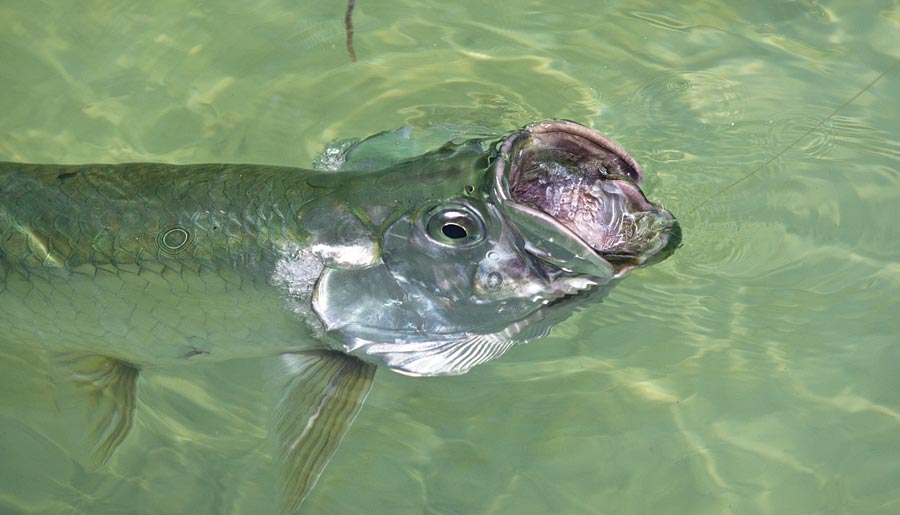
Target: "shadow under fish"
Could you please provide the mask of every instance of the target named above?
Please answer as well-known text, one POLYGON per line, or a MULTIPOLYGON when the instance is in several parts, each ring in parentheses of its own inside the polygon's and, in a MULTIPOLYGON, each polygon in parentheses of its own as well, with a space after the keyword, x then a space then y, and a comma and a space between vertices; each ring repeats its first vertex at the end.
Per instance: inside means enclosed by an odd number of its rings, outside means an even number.
POLYGON ((680 226, 669 212, 647 200, 641 190, 642 168, 621 147, 590 129, 570 121, 550 120, 533 124, 505 137, 452 141, 422 155, 407 131, 388 132, 330 147, 317 161, 317 170, 251 165, 94 164, 73 166, 0 163, 0 320, 3 343, 40 344, 66 356, 62 361, 74 380, 98 398, 93 454, 96 463, 106 462, 131 429, 141 368, 273 355, 283 368, 281 397, 275 405, 272 428, 283 463, 283 511, 296 513, 337 448, 369 392, 377 365, 410 376, 460 375, 517 345, 542 337, 584 303, 602 297, 628 270, 664 260, 681 242, 680 226))

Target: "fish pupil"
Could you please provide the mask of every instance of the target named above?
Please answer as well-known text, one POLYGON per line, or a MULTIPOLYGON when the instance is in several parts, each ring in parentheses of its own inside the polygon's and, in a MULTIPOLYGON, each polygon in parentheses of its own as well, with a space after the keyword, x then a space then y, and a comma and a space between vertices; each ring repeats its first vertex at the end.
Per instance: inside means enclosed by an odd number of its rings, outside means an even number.
POLYGON ((461 239, 467 237, 467 232, 465 228, 460 225, 453 223, 447 223, 442 226, 441 230, 444 236, 453 239, 461 239))

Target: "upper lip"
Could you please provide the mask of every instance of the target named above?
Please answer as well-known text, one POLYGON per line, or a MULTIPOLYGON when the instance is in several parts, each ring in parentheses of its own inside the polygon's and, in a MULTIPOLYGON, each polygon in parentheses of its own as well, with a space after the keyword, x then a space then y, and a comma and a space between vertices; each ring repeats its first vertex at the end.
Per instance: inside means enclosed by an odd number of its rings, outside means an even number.
POLYGON ((517 139, 525 135, 534 136, 556 133, 565 133, 578 136, 618 156, 623 162, 622 170, 637 186, 641 185, 643 173, 640 165, 619 145, 594 130, 572 121, 561 119, 551 119, 529 125, 522 130, 512 135, 506 140, 501 148, 501 154, 506 155, 517 139))

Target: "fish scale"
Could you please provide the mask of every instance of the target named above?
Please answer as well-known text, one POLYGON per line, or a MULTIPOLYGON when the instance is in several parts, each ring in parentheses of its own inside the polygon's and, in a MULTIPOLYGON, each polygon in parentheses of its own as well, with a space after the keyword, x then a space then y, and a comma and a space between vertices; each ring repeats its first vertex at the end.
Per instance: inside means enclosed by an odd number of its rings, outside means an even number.
POLYGON ((334 171, 320 171, 281 167, 221 164, 177 165, 146 163, 68 166, 0 163, 0 323, 2 344, 46 347, 75 382, 98 401, 91 438, 92 459, 100 465, 114 453, 132 427, 141 370, 204 361, 271 357, 282 366, 272 379, 282 386, 272 429, 283 467, 283 512, 296 512, 315 484, 365 400, 378 365, 411 376, 455 375, 500 356, 513 346, 542 337, 583 303, 603 296, 628 269, 667 257, 681 239, 674 216, 642 197, 639 166, 621 148, 590 129, 565 120, 532 124, 499 143, 476 139, 451 143, 417 156, 404 146, 410 131, 383 133, 329 152, 334 171), (637 242, 629 255, 613 264, 590 236, 594 230, 619 231, 619 225, 597 228, 571 220, 600 220, 604 203, 628 195, 618 210, 657 221, 614 236, 637 242), (555 163, 563 156, 566 174, 549 174, 545 180, 517 172, 521 167, 555 163), (545 198, 554 191, 563 207, 529 202, 530 198, 545 198), (600 165, 622 173, 598 177, 600 165), (596 202, 580 202, 585 194, 599 195, 596 202))
MULTIPOLYGON (((271 168, 210 165, 183 167, 168 165, 91 165, 68 167, 2 164, 0 170, 2 207, 0 252, 1 288, 17 292, 0 298, 0 319, 5 327, 42 327, 45 342, 67 351, 78 350, 121 356, 146 366, 181 360, 193 348, 205 349, 208 359, 229 359, 278 349, 302 348, 303 324, 283 313, 280 293, 267 284, 267 265, 277 258, 279 239, 295 237, 284 216, 267 210, 265 227, 257 226, 260 211, 275 203, 271 192, 289 180, 302 181, 303 175, 271 168), (278 321, 263 343, 246 344, 256 336, 245 320, 253 316, 278 321), (184 249, 161 247, 159 238, 173 230, 189 235, 184 249), (77 338, 55 330, 61 316, 79 329, 77 338), (41 302, 15 303, 27 290, 40 295, 41 302), (140 342, 154 341, 157 345, 130 347, 123 327, 131 327, 130 340, 140 342), (119 306, 129 306, 127 317, 119 306), (249 194, 240 195, 241 188, 248 188, 249 194), (66 296, 54 293, 65 288, 66 296), (52 342, 54 332, 61 342, 52 342)), ((283 212, 294 213, 306 198, 281 202, 283 212)), ((28 343, 28 331, 18 339, 28 343)))

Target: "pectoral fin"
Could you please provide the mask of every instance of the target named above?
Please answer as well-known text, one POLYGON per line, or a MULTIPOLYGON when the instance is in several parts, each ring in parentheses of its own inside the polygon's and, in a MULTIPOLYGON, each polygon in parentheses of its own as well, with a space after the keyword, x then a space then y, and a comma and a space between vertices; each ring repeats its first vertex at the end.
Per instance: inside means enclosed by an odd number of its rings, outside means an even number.
POLYGON ((91 442, 91 461, 97 466, 104 464, 112 455, 128 434, 133 424, 136 402, 137 382, 140 370, 132 364, 104 356, 87 355, 83 356, 67 356, 62 362, 73 380, 81 389, 89 394, 94 405, 90 417, 94 426, 88 437, 91 442))
POLYGON ((274 432, 284 466, 283 501, 282 506, 284 513, 294 513, 311 490, 339 445, 369 393, 376 367, 352 356, 333 351, 320 350, 298 353, 284 354, 281 359, 289 372, 290 379, 276 408, 274 420, 274 432))

